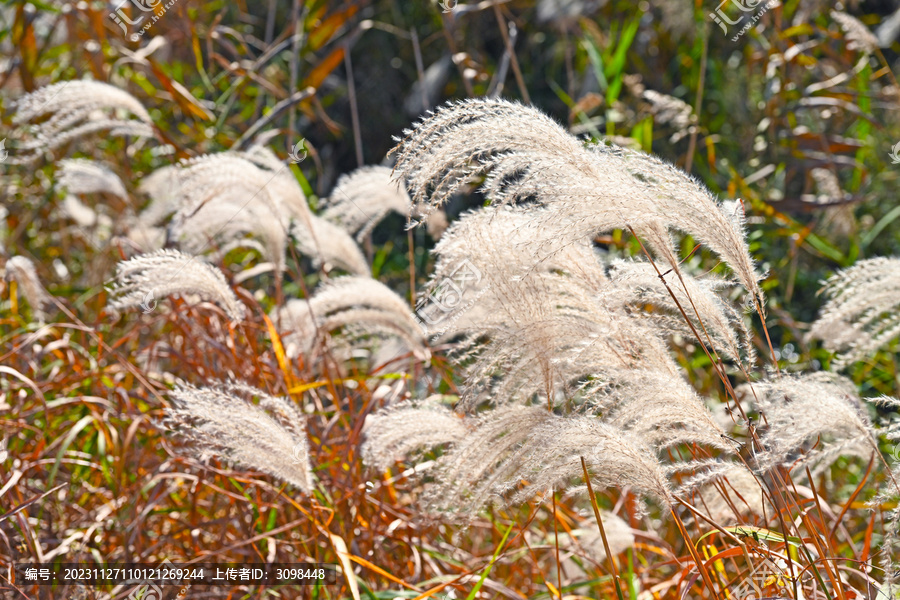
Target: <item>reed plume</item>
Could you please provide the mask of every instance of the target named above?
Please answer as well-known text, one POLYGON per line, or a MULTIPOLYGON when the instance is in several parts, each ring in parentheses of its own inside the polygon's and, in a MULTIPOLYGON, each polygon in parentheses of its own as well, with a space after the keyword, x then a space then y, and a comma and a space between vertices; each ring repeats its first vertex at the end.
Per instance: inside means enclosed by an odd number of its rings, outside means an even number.
POLYGON ((672 275, 666 277, 668 288, 648 262, 618 260, 611 264, 610 277, 625 292, 630 294, 635 305, 652 305, 660 311, 648 314, 658 322, 661 332, 680 332, 687 337, 692 337, 692 332, 678 307, 682 306, 696 330, 707 332, 714 349, 737 364, 745 360, 751 364, 755 362, 755 352, 752 342, 752 336, 745 322, 742 312, 724 298, 722 292, 734 283, 708 274, 698 279, 683 270, 679 278, 672 275))
POLYGON ((58 184, 70 194, 80 195, 84 194, 107 193, 127 201, 128 194, 122 181, 110 168, 103 164, 95 161, 84 159, 67 159, 59 162, 59 171, 58 184))
POLYGON ((294 299, 273 311, 273 319, 284 334, 284 340, 292 356, 309 353, 318 341, 330 332, 341 329, 344 342, 359 342, 363 339, 389 337, 399 338, 413 353, 425 360, 429 355, 421 327, 410 311, 408 304, 387 286, 371 278, 356 276, 344 276, 332 280, 322 285, 309 300, 294 299))
POLYGON ((44 287, 41 282, 34 264, 31 260, 23 256, 12 256, 6 262, 4 269, 4 278, 8 281, 15 281, 17 285, 28 302, 34 315, 42 322, 47 318, 54 305, 53 298, 44 287))
POLYGON ((150 198, 150 202, 141 213, 140 217, 143 222, 152 226, 158 225, 178 210, 180 194, 180 180, 178 172, 179 168, 177 165, 168 165, 154 170, 142 179, 138 186, 138 191, 150 198))
POLYGON ((279 274, 284 268, 285 255, 292 218, 308 222, 310 215, 305 196, 297 183, 282 164, 276 169, 270 156, 257 149, 251 153, 225 152, 204 156, 182 163, 175 173, 176 183, 168 187, 167 178, 173 174, 169 171, 148 183, 146 188, 161 194, 149 208, 148 220, 158 220, 158 214, 168 206, 164 194, 178 193, 177 209, 171 227, 174 236, 186 251, 199 254, 213 243, 219 244, 222 252, 238 246, 256 247, 243 239, 248 235, 262 242, 260 248, 265 258, 273 264, 279 274))
POLYGON ((520 208, 490 208, 464 216, 449 229, 433 252, 439 257, 417 313, 433 328, 441 328, 446 339, 458 338, 457 353, 467 371, 461 407, 468 411, 485 399, 496 403, 527 403, 536 396, 552 403, 565 402, 583 378, 593 376, 607 381, 620 372, 637 368, 677 372, 662 338, 648 321, 630 316, 622 300, 622 293, 610 284, 598 257, 584 240, 538 263, 530 252, 528 241, 539 227, 545 209, 536 209, 537 217, 520 208), (446 307, 452 299, 456 308, 445 313, 433 307, 446 307), (516 373, 516 377, 495 377, 497 373, 516 373))
POLYGON ((742 386, 737 390, 741 394, 747 395, 751 384, 759 403, 759 408, 765 414, 767 427, 760 439, 765 449, 757 455, 758 464, 763 470, 788 463, 796 468, 811 464, 826 467, 841 455, 853 455, 868 458, 876 447, 874 442, 872 425, 853 384, 850 380, 831 373, 819 372, 781 378, 775 381, 759 382, 742 386))
POLYGON ((432 512, 467 518, 488 504, 517 504, 555 489, 567 489, 574 481, 583 479, 581 456, 590 468, 592 482, 597 489, 627 486, 636 494, 654 499, 666 506, 671 502, 669 487, 662 467, 651 450, 637 438, 595 418, 586 416, 559 416, 548 412, 545 408, 510 406, 495 409, 473 420, 470 431, 449 448, 438 460, 437 469, 432 473, 437 483, 426 491, 424 500, 432 512))
POLYGON ((465 420, 448 408, 427 400, 419 405, 406 401, 367 416, 363 433, 365 440, 361 450, 364 462, 380 470, 385 470, 401 459, 415 459, 415 453, 453 443, 465 436, 468 430, 465 420))
POLYGON ((591 468, 593 484, 599 488, 630 486, 633 492, 669 505, 671 497, 664 470, 651 450, 637 438, 593 417, 553 415, 544 408, 513 406, 500 407, 477 417, 469 417, 461 421, 442 413, 421 415, 421 423, 416 421, 416 414, 403 406, 378 412, 366 427, 366 457, 382 469, 399 450, 406 451, 441 444, 448 446, 429 475, 435 480, 427 489, 422 501, 429 512, 447 518, 470 519, 487 504, 509 505, 522 502, 555 489, 565 489, 574 481, 583 478, 581 456, 591 468), (399 432, 409 432, 409 443, 398 436, 399 432), (425 422, 435 427, 426 429, 425 422))
POLYGON ((836 368, 844 368, 855 362, 869 358, 900 334, 900 265, 900 258, 879 257, 860 261, 853 266, 837 273, 826 281, 821 291, 827 299, 818 319, 813 323, 808 334, 808 339, 821 339, 825 348, 837 353, 834 363, 836 368))
POLYGON ((170 248, 148 254, 140 255, 117 265, 116 284, 109 289, 113 297, 108 306, 115 311, 141 307, 146 313, 156 307, 157 300, 161 297, 178 294, 188 301, 193 297, 219 304, 233 321, 243 320, 246 311, 244 305, 240 303, 220 270, 203 262, 198 258, 170 248))
MULTIPOLYGON (((560 535, 560 545, 572 554, 587 558, 594 567, 600 566, 607 558, 606 551, 595 517, 591 516, 577 529, 566 535, 560 535)), ((603 510, 600 515, 612 555, 616 556, 635 546, 635 533, 625 520, 611 512, 603 510)), ((578 567, 572 560, 563 561, 562 568, 563 572, 573 577, 582 577, 586 574, 586 570, 578 567)))
POLYGON ((670 143, 676 143, 692 132, 696 127, 697 118, 691 106, 678 98, 651 90, 644 90, 642 96, 650 104, 650 111, 654 116, 656 123, 671 125, 676 132, 670 137, 670 143))
POLYGON ((876 52, 880 46, 878 39, 863 23, 853 16, 841 11, 832 10, 830 14, 833 19, 839 24, 845 35, 847 42, 847 48, 850 50, 857 50, 869 54, 876 52))
MULTIPOLYGON (((758 299, 762 298, 753 261, 746 244, 741 219, 729 214, 729 207, 719 203, 709 191, 685 173, 652 156, 614 146, 588 144, 578 140, 538 110, 505 100, 467 100, 438 109, 407 133, 397 148, 396 172, 408 189, 413 202, 427 204, 426 211, 439 207, 476 178, 487 174, 482 190, 493 203, 510 204, 532 199, 548 209, 542 230, 532 242, 535 253, 552 254, 574 241, 591 239, 596 233, 631 227, 641 236, 649 230, 678 230, 689 234, 718 254, 734 272, 740 283, 758 299)), ((661 242, 652 246, 671 262, 671 251, 661 242)), ((666 266, 678 269, 677 262, 666 266)))
POLYGON ((25 139, 19 144, 18 149, 30 154, 17 153, 16 162, 28 163, 35 160, 44 152, 63 146, 71 141, 89 134, 106 131, 107 135, 124 136, 153 137, 154 133, 150 115, 139 101, 127 92, 109 84, 87 80, 73 80, 46 86, 24 96, 17 102, 12 121, 15 126, 29 125, 25 139), (138 118, 134 119, 126 118, 129 114, 138 118), (40 120, 49 114, 49 118, 40 120))
POLYGON ((165 410, 164 426, 180 435, 195 445, 200 461, 220 455, 244 466, 261 471, 293 485, 305 493, 312 493, 314 478, 310 462, 309 447, 304 416, 290 398, 271 396, 246 384, 225 383, 207 387, 198 387, 188 384, 177 385, 169 396, 173 405, 165 410), (253 397, 259 398, 258 406, 248 400, 253 397))
POLYGON ((411 216, 412 205, 408 195, 401 185, 392 179, 392 171, 389 167, 375 166, 365 166, 339 178, 331 194, 324 202, 324 209, 321 215, 326 220, 339 225, 360 240, 364 239, 389 212, 395 212, 407 218, 411 216))
POLYGON ((296 247, 302 254, 311 258, 314 264, 328 271, 334 268, 340 269, 352 274, 369 276, 372 272, 361 250, 352 237, 340 227, 316 215, 310 215, 308 221, 295 221, 292 232, 296 247))

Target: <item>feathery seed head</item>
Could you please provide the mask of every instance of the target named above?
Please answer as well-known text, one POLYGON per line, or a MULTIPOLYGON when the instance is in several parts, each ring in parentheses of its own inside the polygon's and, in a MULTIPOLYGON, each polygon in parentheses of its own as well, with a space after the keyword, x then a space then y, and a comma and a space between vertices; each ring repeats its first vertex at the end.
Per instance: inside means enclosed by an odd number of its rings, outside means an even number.
POLYGON ((812 325, 807 339, 821 339, 827 349, 838 353, 835 362, 837 369, 869 357, 900 334, 900 258, 879 257, 860 261, 854 265, 837 273, 827 280, 822 290, 828 300, 822 309, 819 317, 812 325))
POLYGON ((325 200, 322 218, 343 227, 348 233, 354 234, 357 240, 364 239, 391 210, 409 219, 412 205, 408 195, 400 183, 392 180, 392 171, 389 167, 377 166, 365 166, 339 178, 330 196, 325 200))
POLYGON ((839 24, 845 35, 847 42, 847 48, 850 50, 857 50, 869 54, 875 52, 880 46, 878 39, 863 23, 853 16, 841 11, 831 10, 831 17, 839 24))
POLYGON ((54 304, 51 296, 40 282, 34 263, 25 256, 13 256, 8 259, 5 265, 5 279, 15 281, 21 290, 36 317, 42 321, 48 316, 48 312, 52 310, 54 304))
POLYGON ((124 135, 150 137, 154 135, 150 115, 138 100, 123 90, 105 83, 87 80, 64 81, 44 87, 22 97, 16 104, 16 112, 13 117, 13 124, 19 126, 34 122, 47 115, 52 115, 43 121, 31 125, 29 135, 19 144, 19 149, 31 153, 18 161, 27 163, 37 159, 43 151, 52 150, 82 136, 106 130, 109 135, 124 135), (127 114, 134 115, 137 119, 126 119, 127 114))
POLYGON ((202 460, 219 454, 244 466, 264 472, 295 486, 305 493, 312 492, 314 479, 309 458, 309 445, 306 433, 304 416, 289 398, 274 397, 244 384, 229 383, 200 388, 187 384, 178 385, 169 395, 173 405, 167 409, 164 425, 194 443, 202 460), (251 397, 260 398, 258 406, 248 401, 251 397))
POLYGON ((117 264, 116 284, 110 289, 114 297, 108 306, 114 310, 141 307, 146 313, 155 308, 157 299, 176 294, 183 296, 196 295, 203 300, 218 303, 233 321, 243 320, 246 309, 238 300, 219 269, 203 262, 198 258, 170 248, 147 254, 140 255, 117 264))
POLYGON ((124 185, 119 177, 107 166, 95 161, 84 159, 68 159, 60 161, 60 173, 58 179, 59 185, 67 190, 68 194, 83 194, 106 193, 113 195, 123 200, 128 200, 128 195, 124 185))
POLYGON ((544 255, 551 255, 577 240, 588 240, 601 231, 632 227, 641 235, 651 226, 689 233, 720 255, 754 297, 762 298, 754 263, 749 254, 743 230, 726 213, 710 192, 691 177, 655 157, 614 146, 583 144, 538 110, 505 100, 467 100, 441 108, 410 131, 397 148, 396 176, 405 182, 414 203, 428 203, 426 210, 435 210, 476 177, 487 174, 482 191, 495 204, 512 204, 534 198, 545 209, 542 227, 531 244, 544 255))

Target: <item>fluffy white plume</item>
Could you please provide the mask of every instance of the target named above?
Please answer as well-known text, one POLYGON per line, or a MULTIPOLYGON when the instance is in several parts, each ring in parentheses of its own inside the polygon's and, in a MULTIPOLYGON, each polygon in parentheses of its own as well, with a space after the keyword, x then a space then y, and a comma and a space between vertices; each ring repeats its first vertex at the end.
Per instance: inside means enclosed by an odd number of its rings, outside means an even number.
POLYGON ((95 161, 84 159, 68 159, 60 161, 58 182, 60 186, 67 190, 69 194, 84 194, 107 193, 124 200, 128 200, 128 195, 124 185, 119 177, 107 166, 95 161))
MULTIPOLYGON (((548 412, 545 408, 510 406, 493 410, 480 417, 471 418, 470 430, 439 458, 437 469, 431 473, 437 482, 426 492, 426 502, 432 511, 445 515, 470 516, 488 503, 506 504, 523 502, 534 496, 556 489, 564 489, 577 480, 584 481, 580 457, 585 457, 594 486, 600 489, 629 486, 634 493, 652 498, 668 506, 672 498, 663 470, 652 451, 637 438, 595 418, 584 416, 559 416, 548 412)), ((382 425, 390 427, 389 418, 382 425)))
POLYGON ((170 171, 147 183, 145 189, 159 194, 149 209, 148 220, 156 220, 167 205, 166 197, 174 191, 178 196, 178 209, 172 221, 173 234, 186 250, 198 254, 216 243, 222 252, 234 247, 250 245, 242 239, 248 234, 261 241, 263 254, 280 272, 283 268, 291 219, 308 222, 311 217, 303 192, 289 171, 282 166, 276 169, 269 156, 257 148, 253 154, 229 152, 203 156, 181 164, 176 172, 177 184, 169 185, 170 171), (261 164, 274 169, 262 168, 261 164))
POLYGON ((357 240, 363 239, 391 210, 409 219, 412 206, 408 195, 402 185, 392 179, 392 171, 389 167, 377 166, 365 166, 339 178, 331 194, 324 202, 324 210, 321 215, 325 219, 341 226, 348 232, 355 235, 357 240))
POLYGON ((827 280, 822 290, 828 300, 808 334, 808 338, 822 339, 825 347, 838 353, 835 364, 839 368, 869 357, 900 334, 900 258, 879 257, 860 261, 853 266, 837 273, 827 280))
POLYGON ((677 98, 651 90, 644 90, 643 97, 650 105, 650 110, 654 116, 656 123, 670 125, 676 130, 670 139, 670 143, 675 143, 692 132, 697 120, 690 105, 677 98))
POLYGON ((296 221, 292 232, 296 242, 296 247, 303 254, 311 258, 317 266, 322 266, 328 269, 338 268, 352 274, 369 276, 371 272, 368 264, 359 247, 350 235, 340 227, 315 215, 311 215, 307 221, 296 221))
MULTIPOLYGON (((640 237, 654 233, 653 249, 671 262, 671 242, 658 235, 659 230, 676 230, 688 233, 715 252, 728 264, 744 287, 761 299, 757 275, 739 221, 730 217, 709 191, 688 175, 655 157, 615 146, 587 145, 568 134, 562 127, 536 109, 501 100, 476 99, 441 108, 409 131, 397 149, 396 171, 404 182, 414 202, 438 207, 475 178, 488 173, 483 192, 494 203, 507 204, 533 199, 547 208, 541 229, 531 245, 540 253, 551 254, 576 241, 592 239, 598 232, 633 226, 640 237)), ((666 267, 678 268, 677 262, 666 267)))
POLYGON ((832 18, 838 23, 844 32, 847 43, 847 48, 851 50, 857 50, 869 54, 878 50, 880 45, 877 37, 860 21, 851 15, 840 11, 832 10, 831 13, 832 18))
POLYGON ((141 220, 149 225, 157 225, 178 210, 180 195, 180 180, 178 172, 179 167, 175 165, 168 165, 155 170, 142 179, 138 187, 138 191, 150 197, 151 201, 141 214, 141 220))
POLYGON ((146 312, 155 308, 158 298, 177 294, 188 299, 195 295, 203 300, 218 303, 233 321, 243 320, 246 308, 240 303, 220 270, 203 262, 200 258, 169 249, 148 253, 117 264, 116 284, 110 289, 114 297, 109 305, 114 311, 138 307, 146 312))
POLYGON ((54 306, 52 297, 42 285, 33 262, 24 256, 13 256, 6 261, 5 268, 5 279, 15 281, 37 318, 42 321, 46 318, 48 313, 54 306))
POLYGON ((186 384, 177 386, 170 394, 172 406, 166 409, 165 425, 194 443, 200 451, 199 459, 204 460, 220 454, 244 466, 264 472, 293 485, 308 494, 314 488, 304 416, 289 398, 271 396, 249 386, 233 383, 201 388, 186 384), (247 400, 252 397, 259 397, 258 406, 247 400))
MULTIPOLYGON (((618 260, 611 264, 610 278, 626 293, 632 294, 633 302, 643 305, 651 304, 664 312, 653 314, 659 321, 661 330, 669 332, 679 331, 693 339, 693 335, 669 292, 673 293, 698 331, 708 333, 715 350, 738 364, 744 357, 752 364, 755 360, 755 353, 752 343, 752 336, 745 323, 742 312, 722 297, 721 291, 734 284, 709 274, 697 279, 685 271, 665 275, 668 290, 651 264, 644 262, 618 260)), ((704 336, 703 343, 710 343, 704 336)))
POLYGON ((387 286, 371 278, 354 276, 345 276, 330 281, 319 288, 310 300, 292 300, 273 311, 273 319, 285 335, 284 340, 291 355, 310 352, 318 339, 335 330, 342 329, 344 341, 357 341, 367 338, 397 337, 420 358, 427 358, 428 352, 421 327, 411 312, 408 304, 387 286))
MULTIPOLYGON (((799 460, 799 465, 814 464, 826 466, 842 455, 868 456, 875 449, 871 424, 853 383, 849 380, 830 373, 821 372, 792 377, 786 376, 774 381, 753 383, 752 387, 768 426, 760 438, 766 450, 756 455, 760 467, 765 469, 799 460)), ((751 399, 750 383, 738 388, 739 393, 751 399)))
POLYGON ((412 456, 415 452, 425 449, 431 449, 444 444, 451 444, 464 437, 467 432, 466 422, 463 418, 446 407, 430 402, 417 405, 405 402, 367 416, 363 434, 366 440, 361 448, 364 462, 382 471, 393 465, 395 461, 412 456))
MULTIPOLYGON (((596 518, 592 516, 588 519, 577 529, 568 534, 559 534, 560 546, 576 556, 588 559, 589 563, 580 567, 571 559, 563 560, 561 567, 565 576, 582 580, 587 580, 586 574, 591 570, 589 566, 600 567, 606 559, 606 551, 596 518)), ((601 511, 601 517, 603 526, 612 554, 616 556, 635 546, 635 538, 633 530, 623 519, 608 511, 601 511)))
POLYGON ((154 135, 150 115, 139 101, 127 92, 109 84, 87 80, 72 80, 41 88, 21 98, 16 104, 16 111, 13 117, 13 125, 21 126, 31 123, 27 136, 19 145, 17 154, 22 162, 29 162, 38 158, 43 151, 55 149, 85 135, 106 130, 107 135, 124 135, 150 137, 154 135), (126 118, 128 114, 134 115, 137 119, 126 118))
POLYGON ((535 394, 559 403, 571 396, 572 385, 589 376, 607 379, 624 370, 641 368, 677 372, 658 331, 648 321, 633 317, 626 311, 621 291, 611 286, 596 253, 582 240, 536 264, 528 243, 540 226, 545 209, 487 209, 466 215, 451 227, 434 250, 439 257, 433 275, 416 311, 431 330, 441 332, 447 338, 461 338, 458 351, 467 368, 467 381, 463 391, 463 408, 470 409, 483 399, 491 399, 496 403, 529 402, 535 394), (497 372, 516 375, 497 378, 497 372))

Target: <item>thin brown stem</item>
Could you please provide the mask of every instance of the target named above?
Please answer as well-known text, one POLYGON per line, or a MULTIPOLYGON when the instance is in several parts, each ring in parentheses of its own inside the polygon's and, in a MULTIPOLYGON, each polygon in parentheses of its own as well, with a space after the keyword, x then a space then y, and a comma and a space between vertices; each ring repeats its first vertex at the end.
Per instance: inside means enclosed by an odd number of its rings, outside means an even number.
POLYGON ((604 546, 605 551, 610 565, 611 572, 613 576, 616 593, 619 600, 624 600, 624 596, 619 585, 619 576, 603 525, 590 477, 588 472, 585 459, 580 457, 586 484, 591 501, 592 506, 604 546))
POLYGON ((559 599, 562 600, 562 589, 561 568, 560 555, 558 531, 557 511, 555 491, 552 494, 553 515, 554 525, 555 547, 556 557, 557 579, 557 591, 559 599))

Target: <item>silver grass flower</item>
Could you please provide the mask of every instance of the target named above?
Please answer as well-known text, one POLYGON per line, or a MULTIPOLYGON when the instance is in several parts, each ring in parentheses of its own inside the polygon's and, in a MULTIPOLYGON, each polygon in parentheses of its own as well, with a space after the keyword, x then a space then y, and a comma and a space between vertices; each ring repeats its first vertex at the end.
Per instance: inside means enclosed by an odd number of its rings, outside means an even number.
POLYGON ((340 226, 360 240, 364 239, 389 212, 395 212, 407 218, 411 216, 412 205, 408 195, 401 185, 392 179, 392 171, 390 167, 376 166, 365 166, 339 178, 331 194, 324 202, 321 217, 340 226))
POLYGON ((203 262, 198 258, 170 248, 135 257, 117 264, 116 284, 110 290, 113 296, 109 304, 110 308, 117 311, 127 309, 140 308, 146 312, 153 310, 159 298, 176 294, 190 300, 192 296, 219 304, 234 322, 244 319, 246 309, 238 300, 219 269, 203 262))
POLYGON ((120 178, 107 166, 95 161, 84 159, 67 159, 59 162, 58 184, 70 194, 80 195, 85 194, 107 193, 124 200, 128 200, 128 194, 120 178))
MULTIPOLYGON (((593 566, 600 566, 607 558, 604 543, 595 517, 592 516, 569 534, 559 534, 560 546, 573 555, 588 559, 593 566)), ((635 537, 632 529, 625 520, 608 511, 602 510, 601 517, 603 526, 612 554, 616 556, 635 546, 635 537)), ((572 559, 563 560, 561 567, 564 573, 571 578, 577 577, 582 578, 586 573, 585 569, 580 568, 572 559)))
POLYGON ((138 191, 151 199, 150 203, 143 210, 140 215, 141 220, 149 225, 157 225, 178 210, 180 195, 180 182, 177 165, 169 165, 154 170, 141 180, 138 186, 138 191))
POLYGON ((426 215, 425 222, 426 230, 432 239, 439 240, 449 226, 449 222, 447 214, 442 210, 438 210, 426 215))
POLYGON ((608 423, 633 434, 658 451, 682 444, 699 444, 728 453, 734 453, 737 449, 737 444, 731 441, 720 427, 693 388, 680 376, 662 372, 637 371, 620 374, 616 380, 609 414, 605 419, 608 423))
POLYGON ((831 13, 832 18, 838 23, 844 32, 847 43, 848 50, 858 50, 865 53, 870 54, 879 49, 879 42, 877 37, 860 21, 856 18, 844 12, 832 10, 831 13))
MULTIPOLYGON (((503 100, 466 100, 440 109, 410 130, 395 151, 398 157, 395 169, 415 203, 428 203, 428 211, 439 207, 476 177, 488 174, 482 190, 493 203, 508 204, 535 198, 545 208, 541 230, 531 242, 536 254, 549 255, 577 240, 589 240, 599 232, 632 226, 641 237, 650 227, 687 232, 715 252, 728 264, 744 287, 761 300, 757 274, 745 240, 743 227, 703 186, 682 171, 654 157, 615 146, 587 145, 567 133, 562 127, 536 109, 503 100)), ((677 262, 666 267, 678 268, 677 262)))
POLYGON ((195 213, 205 204, 220 201, 225 198, 232 202, 249 205, 266 204, 276 215, 286 218, 305 218, 309 211, 305 195, 293 176, 283 163, 272 164, 272 158, 257 148, 252 154, 230 151, 202 156, 180 163, 178 173, 178 189, 181 205, 177 217, 186 218, 195 213), (269 157, 264 162, 259 156, 269 157))
MULTIPOLYGON (((682 270, 680 279, 673 274, 666 277, 668 290, 648 262, 618 260, 611 264, 610 277, 624 291, 632 294, 634 301, 643 305, 652 305, 665 312, 652 315, 658 319, 661 330, 665 332, 680 331, 687 336, 693 336, 669 291, 673 293, 698 331, 708 333, 714 349, 738 364, 745 358, 752 364, 755 360, 755 352, 752 342, 752 336, 744 320, 742 312, 722 297, 721 291, 732 285, 732 282, 710 275, 697 278, 682 270)), ((709 341, 704 337, 704 344, 709 341)))
POLYGON ((215 255, 220 256, 237 247, 253 248, 259 251, 264 259, 274 264, 279 274, 284 268, 290 221, 274 211, 271 205, 255 200, 247 203, 248 197, 236 189, 233 194, 220 196, 217 200, 203 205, 194 213, 177 213, 170 226, 171 236, 186 253, 201 254, 215 249, 215 255))
POLYGON ((363 462, 383 471, 390 467, 398 460, 410 457, 418 451, 456 442, 467 434, 467 427, 464 419, 445 406, 426 401, 420 405, 404 402, 370 415, 366 419, 363 433, 365 440, 362 447, 363 462))
POLYGON ((141 253, 150 253, 161 249, 165 246, 166 238, 166 232, 163 228, 150 225, 139 217, 132 216, 126 220, 126 233, 125 237, 131 245, 141 253))
MULTIPOLYGON (((436 469, 431 472, 436 482, 426 490, 424 500, 430 510, 443 516, 470 517, 487 504, 517 504, 555 489, 564 489, 577 480, 584 480, 580 457, 585 459, 590 471, 593 485, 600 489, 629 486, 634 493, 653 499, 668 507, 672 500, 664 470, 651 450, 637 438, 593 417, 553 415, 544 408, 510 406, 495 409, 480 417, 471 418, 470 430, 439 458, 436 469)), ((384 427, 390 427, 390 419, 383 422, 384 427)))
POLYGON ((310 215, 309 219, 305 221, 299 220, 295 222, 292 231, 298 251, 312 259, 315 264, 328 270, 338 268, 352 274, 370 276, 371 270, 360 248, 351 236, 342 228, 318 216, 310 215))
POLYGON ((201 388, 186 384, 179 385, 169 394, 173 405, 166 409, 164 424, 196 445, 201 461, 220 455, 246 467, 261 471, 293 485, 305 493, 310 493, 314 486, 304 416, 290 398, 272 396, 244 384, 231 383, 201 388), (249 402, 252 397, 259 397, 259 405, 249 402))
POLYGON ((43 321, 54 306, 52 297, 42 284, 38 276, 34 263, 25 256, 12 256, 7 260, 4 270, 5 279, 9 281, 15 281, 19 289, 24 296, 38 320, 43 321))
POLYGON ((877 447, 874 442, 872 425, 853 384, 850 380, 831 373, 820 372, 791 377, 785 376, 776 381, 746 384, 737 390, 746 396, 758 398, 760 410, 766 415, 767 428, 760 438, 765 449, 756 456, 761 469, 766 469, 785 464, 828 466, 841 455, 850 455, 868 457, 877 447), (748 396, 750 384, 753 388, 754 396, 748 396))
POLYGON ((344 276, 332 280, 320 287, 309 300, 293 300, 273 311, 273 319, 283 333, 291 355, 310 352, 318 339, 322 339, 325 334, 341 329, 343 338, 354 343, 367 338, 397 337, 418 356, 424 359, 429 356, 421 326, 411 312, 408 304, 387 286, 371 278, 355 276, 344 276))
POLYGON ((141 103, 127 92, 109 84, 95 81, 81 80, 63 82, 41 88, 21 98, 16 104, 16 111, 12 120, 14 125, 21 126, 31 123, 28 135, 19 145, 19 150, 32 153, 19 160, 25 163, 34 160, 44 151, 52 150, 80 137, 105 130, 108 135, 123 135, 149 137, 154 135, 151 117, 141 103), (138 119, 126 118, 130 114, 138 119))
POLYGON ((60 208, 62 214, 75 222, 78 227, 85 228, 90 228, 97 224, 100 219, 100 215, 95 210, 81 202, 76 196, 70 195, 66 195, 63 199, 60 208))
MULTIPOLYGON (((536 265, 527 245, 540 225, 523 209, 489 209, 465 215, 451 227, 434 250, 438 257, 434 273, 426 289, 425 301, 449 303, 442 291, 453 284, 461 290, 452 298, 460 308, 434 325, 443 328, 445 338, 459 338, 458 351, 460 361, 467 365, 462 407, 467 411, 486 398, 498 403, 528 402, 536 395, 562 403, 571 392, 565 391, 589 375, 606 381, 629 369, 652 369, 674 373, 678 372, 658 331, 650 322, 628 313, 623 292, 610 284, 598 257, 584 240, 574 244, 536 265), (497 372, 516 375, 498 378, 497 372)), ((441 315, 427 306, 417 311, 428 320, 441 315)))
POLYGON ((879 257, 856 262, 854 266, 837 273, 826 281, 822 291, 828 299, 807 335, 809 339, 821 339, 825 348, 838 353, 835 360, 835 368, 843 368, 855 362, 869 358, 900 334, 900 258, 879 257))
POLYGON ((296 181, 283 164, 273 164, 274 156, 255 148, 253 153, 225 152, 204 156, 182 163, 175 172, 176 182, 169 186, 170 171, 149 182, 144 188, 159 194, 149 208, 147 218, 158 221, 160 214, 170 205, 167 195, 178 194, 177 211, 172 221, 172 233, 187 251, 198 254, 215 243, 221 247, 249 235, 261 241, 265 258, 274 264, 278 274, 284 269, 285 252, 292 218, 308 223, 310 215, 305 196, 296 181))
POLYGON ((644 90, 643 97, 650 105, 650 112, 654 115, 656 123, 671 125, 675 132, 670 139, 670 143, 675 143, 690 133, 696 125, 697 119, 691 106, 680 99, 652 90, 644 90))

